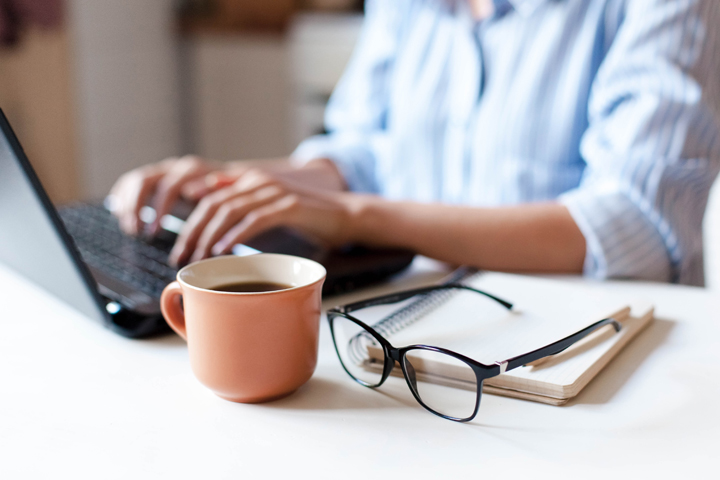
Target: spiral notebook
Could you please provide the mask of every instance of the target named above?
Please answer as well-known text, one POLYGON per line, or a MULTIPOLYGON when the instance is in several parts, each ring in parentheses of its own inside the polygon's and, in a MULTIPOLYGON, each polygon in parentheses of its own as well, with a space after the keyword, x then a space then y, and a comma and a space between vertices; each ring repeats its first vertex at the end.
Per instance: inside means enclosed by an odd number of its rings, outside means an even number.
MULTIPOLYGON (((372 321, 374 328, 396 345, 425 344, 444 347, 489 365, 549 344, 602 319, 612 317, 623 325, 619 333, 608 326, 594 333, 565 351, 484 381, 483 392, 562 406, 578 394, 630 341, 653 320, 653 307, 650 303, 610 292, 597 285, 499 273, 460 270, 445 281, 450 282, 458 281, 493 294, 514 304, 512 313, 472 292, 449 290, 420 298, 372 321)), ((434 375, 419 373, 424 381, 460 388, 475 388, 472 379, 464 378, 465 369, 459 371, 449 365, 445 368, 437 363, 432 368, 434 375)), ((369 347, 370 356, 379 360, 383 357, 382 351, 369 347)), ((395 374, 401 374, 400 369, 393 369, 395 374)), ((378 368, 371 363, 366 368, 378 368)))

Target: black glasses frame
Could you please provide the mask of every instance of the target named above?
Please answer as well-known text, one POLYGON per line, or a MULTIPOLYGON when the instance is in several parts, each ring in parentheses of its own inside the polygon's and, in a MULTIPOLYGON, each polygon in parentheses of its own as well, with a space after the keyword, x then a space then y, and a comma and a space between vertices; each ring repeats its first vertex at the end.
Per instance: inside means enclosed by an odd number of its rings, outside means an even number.
POLYGON ((467 422, 476 417, 479 408, 484 380, 494 377, 506 372, 546 357, 560 353, 595 331, 607 325, 612 325, 617 333, 622 329, 621 324, 612 318, 606 318, 560 340, 530 352, 488 365, 479 362, 466 356, 444 348, 426 345, 412 345, 399 348, 395 347, 373 328, 349 313, 368 307, 397 303, 417 295, 424 295, 443 290, 460 289, 483 295, 495 301, 507 309, 512 310, 513 304, 486 292, 458 283, 447 284, 404 291, 353 303, 328 310, 327 316, 336 352, 343 368, 353 380, 366 387, 376 388, 382 385, 390 375, 396 364, 399 364, 407 384, 417 402, 427 410, 440 417, 457 422, 467 422), (438 412, 423 402, 418 392, 414 369, 406 359, 407 353, 415 350, 424 350, 445 354, 465 363, 472 369, 476 377, 477 392, 475 406, 471 415, 464 418, 453 417, 438 412), (384 364, 380 381, 376 384, 371 384, 355 377, 343 363, 335 336, 334 322, 337 317, 342 317, 356 324, 365 330, 382 346, 384 353, 384 364))

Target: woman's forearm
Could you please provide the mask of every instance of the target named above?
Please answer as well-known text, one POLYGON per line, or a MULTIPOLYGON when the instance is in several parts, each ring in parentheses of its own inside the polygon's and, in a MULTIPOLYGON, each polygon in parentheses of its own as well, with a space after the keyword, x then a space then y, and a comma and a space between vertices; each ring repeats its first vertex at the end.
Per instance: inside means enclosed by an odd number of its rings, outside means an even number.
POLYGON ((408 202, 394 202, 368 196, 361 199, 354 210, 351 235, 354 240, 365 244, 406 248, 427 256, 455 264, 465 264, 492 270, 534 272, 580 273, 582 271, 586 248, 585 239, 565 206, 555 203, 533 204, 508 207, 482 208, 408 202))

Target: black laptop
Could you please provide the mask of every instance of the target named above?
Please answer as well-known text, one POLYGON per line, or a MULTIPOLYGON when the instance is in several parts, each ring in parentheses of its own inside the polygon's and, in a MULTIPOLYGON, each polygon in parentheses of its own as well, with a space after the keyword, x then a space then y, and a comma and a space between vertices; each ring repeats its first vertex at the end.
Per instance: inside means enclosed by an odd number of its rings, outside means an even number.
MULTIPOLYGON (((53 206, 4 115, 0 109, 0 261, 32 280, 84 313, 123 335, 135 338, 170 332, 159 310, 159 297, 164 287, 175 278, 176 270, 167 264, 168 255, 183 220, 177 216, 168 216, 160 223, 165 227, 155 238, 146 240, 128 236, 122 233, 115 218, 103 204, 74 204, 57 209, 53 206)), ((412 262, 413 254, 407 251, 372 249, 356 246, 331 251, 290 229, 275 229, 235 247, 234 253, 242 255, 262 252, 291 254, 313 259, 324 265, 328 273, 322 294, 329 295, 346 292, 381 281, 405 269, 412 262)), ((146 207, 142 213, 149 215, 155 213, 146 207)))

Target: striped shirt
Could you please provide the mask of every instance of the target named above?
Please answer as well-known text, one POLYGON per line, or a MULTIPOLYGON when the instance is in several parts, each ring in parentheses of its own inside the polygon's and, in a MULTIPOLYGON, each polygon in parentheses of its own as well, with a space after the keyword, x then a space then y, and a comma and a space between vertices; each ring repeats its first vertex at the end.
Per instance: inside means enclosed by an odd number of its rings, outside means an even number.
POLYGON ((630 278, 703 285, 702 220, 710 187, 720 167, 720 0, 494 0, 494 15, 479 22, 472 17, 466 0, 367 0, 365 25, 352 59, 325 112, 328 134, 308 138, 292 155, 297 163, 324 156, 336 162, 351 190, 378 193, 388 198, 487 207, 557 200, 566 206, 587 240, 585 275, 596 278, 630 278))

